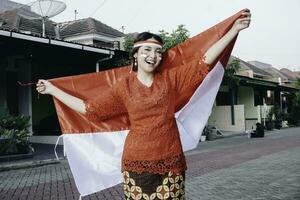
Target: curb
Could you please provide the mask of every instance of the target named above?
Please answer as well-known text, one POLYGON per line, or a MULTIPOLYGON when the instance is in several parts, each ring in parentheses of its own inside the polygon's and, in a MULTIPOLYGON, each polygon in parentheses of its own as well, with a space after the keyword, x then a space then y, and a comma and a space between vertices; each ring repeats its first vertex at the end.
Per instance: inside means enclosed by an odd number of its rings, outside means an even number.
POLYGON ((245 132, 241 132, 243 133, 236 133, 228 135, 224 135, 219 138, 216 139, 226 138, 230 138, 238 136, 242 136, 249 135, 245 132))
POLYGON ((247 133, 243 132, 241 133, 236 133, 230 134, 218 135, 212 140, 207 140, 204 142, 209 141, 207 142, 221 139, 231 138, 236 137, 249 135, 247 133))
POLYGON ((45 165, 60 164, 60 163, 65 161, 66 159, 64 158, 62 158, 58 160, 54 159, 50 159, 34 161, 23 162, 21 163, 10 164, 2 165, 0 163, 0 172, 13 170, 20 169, 24 169, 28 168, 44 166, 45 165))
POLYGON ((15 161, 24 159, 33 158, 33 153, 29 153, 25 154, 20 154, 10 155, 0 156, 0 162, 4 162, 15 161))

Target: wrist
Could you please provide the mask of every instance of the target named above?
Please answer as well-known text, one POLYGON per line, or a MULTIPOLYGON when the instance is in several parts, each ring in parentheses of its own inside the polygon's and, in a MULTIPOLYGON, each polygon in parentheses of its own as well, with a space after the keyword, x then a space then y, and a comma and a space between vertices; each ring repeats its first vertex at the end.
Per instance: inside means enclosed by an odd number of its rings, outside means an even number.
POLYGON ((58 92, 59 94, 59 89, 57 87, 53 86, 51 90, 50 89, 49 94, 53 96, 57 96, 58 92))
POLYGON ((231 34, 235 34, 235 35, 239 33, 240 30, 236 29, 238 28, 232 27, 230 31, 231 32, 233 33, 231 34))

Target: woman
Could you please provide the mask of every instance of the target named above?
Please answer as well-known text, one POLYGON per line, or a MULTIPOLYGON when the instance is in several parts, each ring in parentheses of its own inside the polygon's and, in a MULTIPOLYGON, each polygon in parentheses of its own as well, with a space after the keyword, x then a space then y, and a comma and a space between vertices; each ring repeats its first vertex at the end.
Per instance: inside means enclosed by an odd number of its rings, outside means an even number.
POLYGON ((39 80, 37 84, 37 91, 42 94, 48 94, 52 95, 65 104, 76 111, 85 115, 91 120, 105 120, 116 115, 128 113, 130 121, 130 131, 126 139, 122 159, 122 170, 124 178, 124 191, 126 199, 184 199, 185 194, 184 187, 186 164, 174 115, 175 111, 175 97, 194 86, 200 83, 211 69, 211 65, 226 47, 235 37, 239 32, 249 26, 251 15, 249 11, 245 11, 242 18, 237 19, 230 30, 219 40, 211 47, 207 51, 199 60, 186 63, 184 67, 179 67, 175 69, 165 70, 159 68, 162 58, 162 48, 163 42, 161 38, 154 34, 146 32, 139 34, 134 42, 134 46, 132 52, 132 71, 129 76, 122 79, 112 86, 112 89, 104 92, 96 98, 89 100, 84 100, 70 95, 61 90, 45 80, 39 80))

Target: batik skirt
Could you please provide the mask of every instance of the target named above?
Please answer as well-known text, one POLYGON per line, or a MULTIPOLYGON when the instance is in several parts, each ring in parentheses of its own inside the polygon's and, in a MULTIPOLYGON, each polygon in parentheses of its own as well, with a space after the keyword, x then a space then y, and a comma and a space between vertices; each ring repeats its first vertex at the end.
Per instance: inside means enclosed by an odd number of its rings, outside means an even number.
POLYGON ((124 182, 124 194, 126 200, 162 200, 160 199, 169 200, 185 200, 185 174, 184 172, 180 174, 175 174, 171 172, 167 173, 164 175, 148 173, 142 173, 140 174, 132 172, 125 171, 123 172, 124 182))

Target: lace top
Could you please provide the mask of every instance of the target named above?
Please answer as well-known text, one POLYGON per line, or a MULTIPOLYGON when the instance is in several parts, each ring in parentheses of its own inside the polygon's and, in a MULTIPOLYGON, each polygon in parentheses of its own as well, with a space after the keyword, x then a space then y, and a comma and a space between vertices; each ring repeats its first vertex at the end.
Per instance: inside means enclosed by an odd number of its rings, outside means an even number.
POLYGON ((182 66, 156 73, 152 85, 148 87, 144 85, 139 81, 134 73, 118 82, 109 90, 99 92, 99 96, 93 99, 86 101, 86 114, 89 119, 94 121, 105 120, 113 116, 124 113, 128 113, 131 125, 129 133, 125 141, 124 149, 122 159, 122 171, 132 171, 138 173, 147 172, 159 174, 164 174, 170 171, 175 172, 181 172, 187 169, 186 163, 182 148, 178 130, 174 116, 175 110, 175 98, 180 95, 185 90, 193 88, 201 83, 201 82, 211 68, 202 61, 198 62, 194 61, 193 62, 184 64, 182 66))

